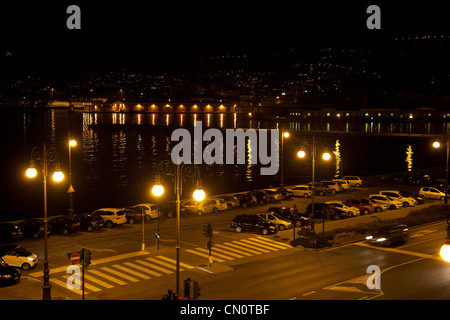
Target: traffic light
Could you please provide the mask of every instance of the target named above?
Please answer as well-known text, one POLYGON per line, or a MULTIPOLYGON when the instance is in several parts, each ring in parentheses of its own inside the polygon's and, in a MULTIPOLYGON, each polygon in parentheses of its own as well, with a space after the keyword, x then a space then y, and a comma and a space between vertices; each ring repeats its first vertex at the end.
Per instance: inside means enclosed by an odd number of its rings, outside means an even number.
POLYGON ((200 290, 202 289, 198 286, 198 282, 197 281, 193 281, 193 299, 197 299, 201 294, 200 290))
POLYGON ((87 268, 91 263, 91 251, 86 249, 84 249, 83 252, 83 259, 84 267, 87 268))
POLYGON ((206 225, 204 225, 203 228, 203 235, 205 235, 207 237, 211 238, 212 236, 212 225, 210 224, 206 225))
POLYGON ((188 279, 184 280, 184 296, 182 297, 189 299, 190 299, 190 291, 191 285, 190 287, 191 280, 190 278, 186 278, 188 279))

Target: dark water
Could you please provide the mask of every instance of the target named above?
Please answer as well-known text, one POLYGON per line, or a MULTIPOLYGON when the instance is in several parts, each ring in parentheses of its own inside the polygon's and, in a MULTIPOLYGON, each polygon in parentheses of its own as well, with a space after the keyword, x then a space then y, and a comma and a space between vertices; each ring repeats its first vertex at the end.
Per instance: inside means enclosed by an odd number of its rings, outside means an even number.
MULTIPOLYGON (((432 149, 431 144, 434 139, 429 134, 447 132, 447 124, 423 123, 325 122, 308 123, 304 122, 260 122, 253 120, 246 114, 150 114, 86 113, 79 111, 71 113, 67 110, 26 110, 10 108, 3 108, 1 132, 2 155, 1 160, 2 183, 0 220, 11 220, 43 215, 43 187, 41 178, 32 180, 26 178, 24 173, 29 163, 32 147, 37 146, 41 149, 45 140, 47 147, 54 147, 57 151, 61 167, 67 177, 62 183, 48 182, 48 194, 49 216, 68 213, 68 165, 69 161, 67 140, 71 134, 79 143, 72 150, 72 175, 75 212, 82 212, 104 207, 132 205, 140 202, 155 201, 149 190, 154 183, 158 165, 162 159, 170 159, 171 150, 176 143, 170 141, 171 132, 178 127, 192 128, 195 121, 202 121, 204 129, 211 128, 271 128, 290 129, 291 137, 284 139, 284 181, 286 185, 311 181, 311 159, 299 159, 296 154, 300 147, 310 151, 312 136, 307 130, 323 130, 325 133, 315 134, 318 154, 324 151, 337 152, 328 163, 318 156, 316 163, 316 179, 331 178, 342 173, 362 176, 408 170, 407 151, 412 151, 412 160, 409 164, 414 171, 436 166, 442 166, 445 162, 445 151, 432 149), (406 137, 366 136, 364 132, 425 133, 427 137, 406 137), (346 131, 363 133, 359 135, 345 133, 346 131), (331 134, 326 131, 343 131, 331 134)), ((228 193, 279 185, 281 176, 260 176, 260 165, 247 164, 241 165, 200 165, 203 186, 207 194, 228 193)), ((188 198, 192 193, 195 183, 187 179, 183 185, 183 197, 188 198)), ((165 198, 174 198, 170 180, 165 198)), ((48 169, 54 169, 51 162, 48 169)))

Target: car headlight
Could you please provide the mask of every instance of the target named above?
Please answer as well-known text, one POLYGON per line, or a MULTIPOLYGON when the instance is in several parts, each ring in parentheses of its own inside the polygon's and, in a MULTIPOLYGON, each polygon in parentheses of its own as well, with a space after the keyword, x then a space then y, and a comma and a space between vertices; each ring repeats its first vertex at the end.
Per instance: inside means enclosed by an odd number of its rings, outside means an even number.
POLYGON ((28 257, 26 258, 30 261, 33 261, 35 259, 32 257, 28 257))
POLYGON ((386 241, 386 238, 380 238, 375 241, 380 242, 386 241))
POLYGON ((366 240, 370 240, 374 238, 373 237, 372 235, 369 236, 368 237, 367 235, 366 240))

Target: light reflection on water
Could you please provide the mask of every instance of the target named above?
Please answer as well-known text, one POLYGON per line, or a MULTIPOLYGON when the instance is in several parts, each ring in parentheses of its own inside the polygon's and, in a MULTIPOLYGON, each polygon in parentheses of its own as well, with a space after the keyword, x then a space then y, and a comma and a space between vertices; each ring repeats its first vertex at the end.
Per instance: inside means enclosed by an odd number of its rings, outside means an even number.
MULTIPOLYGON (((211 128, 268 128, 291 129, 291 136, 284 140, 284 180, 286 185, 309 182, 311 178, 311 162, 298 160, 296 153, 303 140, 310 140, 311 136, 304 133, 314 130, 329 132, 341 131, 341 133, 316 134, 328 150, 334 150, 334 161, 328 163, 318 160, 316 164, 316 179, 336 177, 340 174, 366 175, 387 172, 414 170, 443 164, 445 156, 441 150, 430 151, 428 139, 411 137, 393 138, 386 137, 348 136, 344 132, 411 133, 439 133, 450 132, 450 123, 416 122, 339 121, 331 122, 289 121, 267 122, 250 119, 248 114, 202 114, 174 113, 164 114, 90 113, 76 112, 69 114, 67 110, 48 110, 46 128, 48 144, 57 148, 63 170, 67 170, 68 156, 65 142, 69 131, 81 142, 73 151, 73 180, 78 208, 94 209, 100 206, 119 206, 150 200, 149 190, 154 181, 158 163, 164 159, 170 159, 170 153, 175 143, 170 141, 171 132, 178 126, 191 127, 198 121, 202 121, 204 129, 211 128), (405 166, 405 151, 409 144, 414 154, 413 168, 405 166)), ((203 185, 211 194, 234 192, 279 185, 279 176, 260 176, 259 164, 249 164, 250 153, 247 149, 247 163, 243 165, 201 165, 203 185)), ((11 162, 28 165, 29 153, 34 145, 43 145, 43 110, 19 110, 12 113, 18 120, 9 127, 2 128, 4 135, 13 129, 15 142, 4 145, 5 153, 16 155, 11 162)), ((66 207, 66 188, 60 193, 62 209, 66 207)), ((183 194, 189 194, 191 186, 187 182, 183 194)), ((30 188, 17 182, 17 189, 30 188)))

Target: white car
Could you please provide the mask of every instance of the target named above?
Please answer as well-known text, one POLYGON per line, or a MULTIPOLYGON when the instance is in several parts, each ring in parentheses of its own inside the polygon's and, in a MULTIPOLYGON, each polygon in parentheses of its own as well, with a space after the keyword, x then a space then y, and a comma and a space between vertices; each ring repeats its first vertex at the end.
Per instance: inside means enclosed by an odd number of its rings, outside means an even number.
POLYGON ((34 267, 38 263, 38 259, 36 254, 32 253, 28 250, 18 245, 7 245, 0 248, 0 257, 10 266, 16 267, 26 271, 34 267))
POLYGON ((324 183, 323 184, 327 185, 327 187, 329 191, 331 194, 335 194, 338 192, 342 191, 343 189, 340 184, 336 181, 331 181, 325 180, 320 182, 324 183))
POLYGON ((332 206, 336 209, 342 211, 346 213, 347 217, 352 217, 360 215, 360 211, 358 208, 351 206, 346 205, 343 201, 334 200, 336 201, 326 201, 325 203, 332 206))
POLYGON ((397 209, 403 207, 403 203, 397 199, 389 197, 384 195, 378 194, 371 194, 373 195, 369 195, 369 199, 373 201, 374 203, 378 204, 382 204, 386 205, 386 209, 397 209))
POLYGON ((148 221, 151 219, 157 219, 160 213, 159 209, 157 205, 152 203, 142 203, 133 206, 134 209, 142 213, 142 210, 144 210, 145 220, 148 221))
POLYGON ((362 186, 363 182, 361 178, 357 176, 345 176, 340 179, 345 180, 347 180, 349 183, 351 187, 356 187, 358 188, 362 186))
POLYGON ((292 223, 285 220, 279 215, 275 213, 265 212, 261 213, 258 213, 258 215, 264 219, 277 225, 278 230, 284 230, 292 228, 292 223))
POLYGON ((101 216, 104 222, 104 224, 107 228, 111 228, 117 225, 119 225, 127 222, 126 214, 124 210, 119 208, 103 208, 95 211, 94 214, 97 214, 101 216))
POLYGON ((391 198, 393 198, 402 202, 403 207, 414 206, 418 203, 417 202, 414 198, 408 197, 403 197, 400 193, 400 191, 394 190, 382 190, 384 191, 380 191, 379 194, 387 196, 391 198))
POLYGON ((436 199, 443 200, 445 197, 445 193, 436 188, 430 187, 422 187, 419 191, 419 196, 430 199, 436 199))
POLYGON ((332 181, 334 181, 339 182, 341 186, 343 189, 344 190, 348 190, 350 187, 349 182, 347 180, 341 179, 332 179, 332 181))
POLYGON ((290 189, 287 190, 292 191, 294 196, 302 197, 307 198, 307 197, 311 197, 311 187, 306 185, 298 185, 290 189))
POLYGON ((216 212, 226 210, 228 207, 227 203, 223 198, 219 197, 215 198, 210 198, 203 201, 207 204, 205 205, 211 205, 212 207, 212 212, 216 212))

